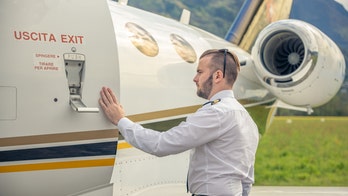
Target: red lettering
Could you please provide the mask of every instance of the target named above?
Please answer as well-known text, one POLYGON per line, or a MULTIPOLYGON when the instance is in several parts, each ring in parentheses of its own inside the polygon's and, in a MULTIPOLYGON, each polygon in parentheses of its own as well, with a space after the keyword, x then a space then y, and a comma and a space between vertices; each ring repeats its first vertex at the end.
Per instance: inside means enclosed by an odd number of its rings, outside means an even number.
MULTIPOLYGON (((44 58, 56 58, 56 55, 54 54, 44 54, 38 53, 34 56, 44 58)), ((57 57, 58 59, 58 56, 57 57)))
POLYGON ((83 38, 85 37, 81 36, 77 36, 75 37, 79 40, 76 41, 80 44, 83 44, 83 38))
POLYGON ((44 70, 53 70, 57 71, 58 69, 58 67, 44 67, 44 70))
POLYGON ((52 34, 50 34, 49 41, 50 42, 56 42, 56 39, 54 35, 52 34))
POLYGON ((73 39, 75 36, 71 35, 73 36, 68 35, 69 39, 69 43, 75 43, 73 39))
POLYGON ((34 66, 34 69, 37 70, 42 70, 44 68, 41 66, 34 66))
POLYGON ((42 66, 52 66, 55 65, 51 62, 39 62, 39 65, 42 66))
POLYGON ((23 39, 25 40, 29 40, 30 39, 29 32, 23 32, 23 39))
POLYGON ((14 38, 18 40, 30 40, 34 41, 51 42, 56 42, 56 38, 55 38, 54 34, 51 33, 39 32, 18 31, 14 31, 14 38))
MULTIPOLYGON (((18 31, 17 31, 14 31, 14 38, 17 40, 23 40, 47 42, 55 42, 57 41, 55 35, 51 33, 39 32, 18 31)), ((84 36, 80 35, 73 35, 65 34, 61 34, 60 37, 61 39, 59 40, 63 43, 82 44, 83 44, 84 40, 84 36)))
POLYGON ((30 39, 34 41, 37 41, 38 40, 38 36, 37 33, 33 32, 31 33, 30 34, 30 39))
POLYGON ((84 36, 69 35, 63 34, 61 36, 61 42, 64 43, 68 43, 83 44, 83 40, 84 36))
POLYGON ((41 42, 41 36, 42 34, 45 42, 46 40, 47 33, 39 33, 40 39, 41 42))
POLYGON ((22 33, 21 32, 17 33, 17 31, 14 31, 14 35, 15 39, 19 40, 22 39, 22 33))
POLYGON ((67 36, 66 38, 67 35, 62 34, 61 37, 61 42, 63 43, 67 43, 67 36))

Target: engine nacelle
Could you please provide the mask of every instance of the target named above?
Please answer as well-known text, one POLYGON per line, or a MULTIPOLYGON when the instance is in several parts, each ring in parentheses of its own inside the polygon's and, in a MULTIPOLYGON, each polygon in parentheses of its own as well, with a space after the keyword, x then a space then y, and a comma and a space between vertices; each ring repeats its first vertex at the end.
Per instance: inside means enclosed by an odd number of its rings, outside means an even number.
POLYGON ((334 42, 317 28, 307 23, 301 21, 289 19, 275 22, 269 25, 263 30, 259 34, 252 51, 252 55, 255 62, 255 72, 262 84, 277 97, 284 102, 291 105, 303 107, 314 107, 322 105, 328 102, 339 90, 343 82, 345 75, 345 63, 344 58, 340 50, 334 42))

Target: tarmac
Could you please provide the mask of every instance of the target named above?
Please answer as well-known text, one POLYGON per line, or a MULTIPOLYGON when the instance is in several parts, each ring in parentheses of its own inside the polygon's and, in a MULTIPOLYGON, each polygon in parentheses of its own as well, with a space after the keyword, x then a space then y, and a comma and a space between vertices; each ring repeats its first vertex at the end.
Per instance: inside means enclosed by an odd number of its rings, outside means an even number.
POLYGON ((280 196, 278 195, 285 196, 348 196, 348 187, 319 187, 297 186, 254 186, 251 191, 250 196, 280 196))
MULTIPOLYGON (((253 186, 249 195, 250 196, 348 196, 348 187, 327 187, 297 186, 253 186)), ((174 184, 170 185, 161 185, 145 189, 134 194, 129 195, 136 196, 155 196, 159 195, 174 196, 191 196, 191 194, 186 192, 183 188, 184 184, 174 184)))

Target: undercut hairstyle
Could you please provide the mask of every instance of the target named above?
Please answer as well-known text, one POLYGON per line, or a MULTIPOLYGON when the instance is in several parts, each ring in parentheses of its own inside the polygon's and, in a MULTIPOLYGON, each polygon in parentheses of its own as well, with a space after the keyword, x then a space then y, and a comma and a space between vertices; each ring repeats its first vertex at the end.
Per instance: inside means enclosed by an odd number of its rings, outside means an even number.
POLYGON ((204 57, 210 57, 210 62, 211 68, 210 66, 211 73, 216 72, 214 71, 220 70, 223 72, 228 84, 233 85, 237 78, 238 74, 240 70, 240 63, 238 57, 231 51, 226 50, 228 49, 211 49, 206 51, 201 55, 199 59, 201 59, 204 57), (224 58, 226 62, 225 67, 225 71, 224 68, 224 58), (226 59, 225 57, 226 54, 226 59))

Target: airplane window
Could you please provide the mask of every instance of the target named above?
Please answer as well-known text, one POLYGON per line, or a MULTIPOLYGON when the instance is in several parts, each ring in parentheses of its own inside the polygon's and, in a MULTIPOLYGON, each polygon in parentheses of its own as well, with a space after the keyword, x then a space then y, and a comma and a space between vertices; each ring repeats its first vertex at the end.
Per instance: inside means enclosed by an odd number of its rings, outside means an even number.
POLYGON ((159 48, 157 43, 154 38, 150 35, 150 33, 140 26, 134 23, 130 22, 128 22, 127 24, 126 22, 125 28, 132 34, 128 36, 130 37, 129 38, 135 47, 144 54, 148 56, 153 57, 157 55, 159 51, 159 48))
POLYGON ((194 63, 197 59, 197 57, 195 52, 193 48, 185 39, 180 36, 175 34, 171 34, 170 37, 170 39, 175 49, 179 56, 189 63, 194 63))

